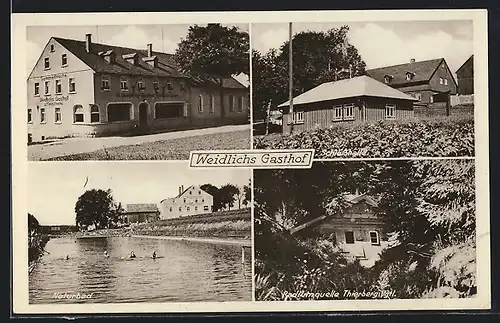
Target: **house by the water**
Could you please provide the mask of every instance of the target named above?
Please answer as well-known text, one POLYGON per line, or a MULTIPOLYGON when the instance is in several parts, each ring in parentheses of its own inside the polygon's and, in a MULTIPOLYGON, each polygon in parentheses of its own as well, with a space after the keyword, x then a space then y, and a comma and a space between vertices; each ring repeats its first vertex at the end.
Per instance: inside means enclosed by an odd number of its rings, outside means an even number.
POLYGON ((156 204, 150 203, 146 204, 127 204, 125 209, 126 209, 122 216, 125 223, 144 223, 153 222, 159 220, 159 215, 160 213, 156 204))
POLYGON ((373 197, 363 194, 347 194, 342 196, 344 205, 341 211, 331 215, 323 215, 290 230, 293 235, 302 235, 312 231, 325 237, 338 246, 343 253, 359 260, 361 265, 368 267, 372 266, 379 257, 380 253, 388 246, 388 240, 386 230, 386 220, 377 214, 378 202, 373 197))
POLYGON ((163 199, 160 203, 160 213, 161 219, 177 218, 183 216, 193 215, 207 213, 211 213, 213 210, 213 196, 196 185, 192 185, 185 189, 184 186, 180 186, 178 195, 172 198, 163 199))
POLYGON ((450 115, 450 96, 457 93, 457 84, 453 75, 444 58, 421 61, 416 61, 412 59, 407 63, 366 70, 367 75, 385 84, 401 91, 418 99, 418 104, 415 105, 415 111, 416 115, 450 115))
POLYGON ((136 130, 143 132, 164 131, 187 128, 225 124, 248 123, 249 107, 249 88, 233 78, 225 78, 222 83, 222 92, 218 81, 208 75, 203 78, 193 77, 181 72, 172 55, 154 50, 153 44, 144 44, 144 49, 134 49, 92 42, 91 34, 87 34, 84 41, 52 37, 47 43, 27 80, 27 108, 28 142, 40 141, 45 139, 75 136, 103 136, 116 133, 124 133, 136 130))
POLYGON ((289 111, 289 101, 278 106, 283 112, 283 133, 289 133, 292 121, 295 130, 299 131, 310 130, 316 127, 327 127, 337 123, 348 123, 368 121, 405 119, 413 117, 413 103, 419 100, 368 76, 359 76, 337 81, 324 83, 293 98, 293 116, 291 117, 289 111))

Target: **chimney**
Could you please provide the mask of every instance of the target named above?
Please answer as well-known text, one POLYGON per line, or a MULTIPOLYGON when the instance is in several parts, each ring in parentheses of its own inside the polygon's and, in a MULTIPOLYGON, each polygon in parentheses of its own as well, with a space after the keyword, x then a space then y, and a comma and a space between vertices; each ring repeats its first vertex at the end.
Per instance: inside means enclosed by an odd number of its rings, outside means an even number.
POLYGON ((413 58, 411 58, 410 61, 410 63, 415 63, 415 59, 413 58))
POLYGON ((180 196, 182 192, 182 188, 180 185, 178 189, 179 191, 178 195, 180 196))
POLYGON ((91 49, 91 34, 87 34, 85 35, 86 37, 86 51, 90 53, 91 49))
POLYGON ((152 57, 153 55, 152 46, 151 42, 150 44, 147 44, 147 55, 148 57, 152 57))

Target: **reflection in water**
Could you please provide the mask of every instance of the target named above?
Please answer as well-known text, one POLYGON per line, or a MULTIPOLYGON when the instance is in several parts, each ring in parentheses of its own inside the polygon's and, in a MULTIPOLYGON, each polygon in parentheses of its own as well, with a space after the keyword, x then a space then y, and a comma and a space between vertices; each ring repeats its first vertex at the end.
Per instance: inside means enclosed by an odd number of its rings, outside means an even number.
POLYGON ((89 238, 81 239, 61 238, 51 239, 46 247, 49 254, 45 255, 30 277, 30 303, 58 303, 92 302, 101 303, 126 302, 205 301, 224 301, 251 300, 251 257, 247 256, 243 265, 241 261, 241 247, 199 243, 195 242, 116 237, 111 238, 89 238), (93 293, 92 298, 82 300, 53 298, 54 293, 83 294, 93 293), (133 250, 137 258, 128 261, 127 257, 133 250), (152 252, 156 251, 157 259, 152 258, 152 252), (110 254, 108 258, 104 256, 104 250, 110 254), (68 254, 70 259, 65 259, 68 254))

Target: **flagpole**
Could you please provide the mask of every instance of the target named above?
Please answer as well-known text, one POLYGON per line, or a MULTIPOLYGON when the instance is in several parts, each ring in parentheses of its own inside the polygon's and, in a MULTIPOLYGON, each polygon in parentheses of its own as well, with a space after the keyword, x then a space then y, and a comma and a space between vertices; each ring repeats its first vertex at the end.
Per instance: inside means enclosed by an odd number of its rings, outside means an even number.
POLYGON ((293 64, 292 53, 292 24, 290 21, 289 26, 289 102, 290 128, 290 135, 293 131, 294 125, 293 102, 293 67, 292 62, 293 64))

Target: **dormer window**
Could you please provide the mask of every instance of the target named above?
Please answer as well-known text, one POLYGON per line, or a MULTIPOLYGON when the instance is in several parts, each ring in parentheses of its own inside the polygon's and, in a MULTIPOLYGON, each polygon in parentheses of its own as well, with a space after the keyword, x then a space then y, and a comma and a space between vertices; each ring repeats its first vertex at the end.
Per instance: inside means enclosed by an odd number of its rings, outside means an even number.
POLYGON ((127 54, 122 56, 124 60, 125 60, 129 63, 134 65, 138 65, 137 58, 137 54, 135 53, 130 53, 132 54, 127 54))
POLYGON ((391 82, 392 78, 392 76, 390 75, 385 75, 384 78, 384 83, 388 84, 389 83, 391 82))
POLYGON ((151 66, 156 68, 158 65, 158 61, 157 56, 153 56, 149 57, 145 57, 143 58, 144 62, 145 62, 151 66))
POLYGON ((113 50, 109 50, 107 51, 98 53, 98 55, 103 57, 106 61, 106 62, 110 63, 114 63, 115 61, 116 54, 115 53, 113 50))
POLYGON ((409 81, 413 79, 415 75, 415 73, 409 72, 407 72, 406 75, 406 81, 409 81))

